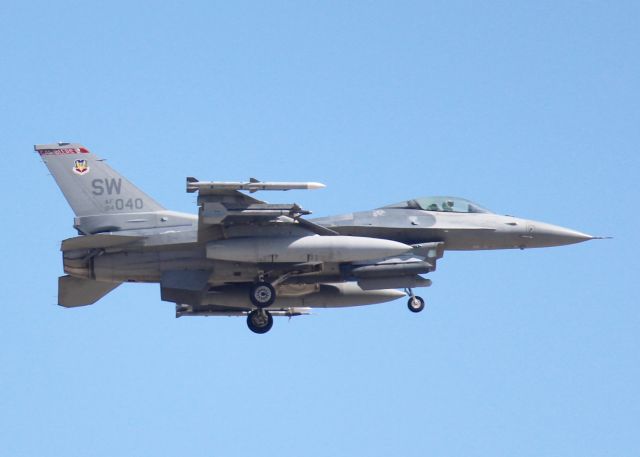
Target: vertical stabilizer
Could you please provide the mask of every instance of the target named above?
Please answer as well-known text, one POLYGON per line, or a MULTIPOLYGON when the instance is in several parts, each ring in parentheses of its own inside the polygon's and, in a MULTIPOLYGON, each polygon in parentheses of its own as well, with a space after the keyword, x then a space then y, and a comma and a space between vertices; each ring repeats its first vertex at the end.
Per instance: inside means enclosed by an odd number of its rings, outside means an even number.
POLYGON ((51 173, 77 217, 131 213, 146 213, 164 210, 162 206, 113 169, 104 161, 80 144, 68 143, 59 143, 55 144, 35 145, 34 149, 40 156, 51 173))

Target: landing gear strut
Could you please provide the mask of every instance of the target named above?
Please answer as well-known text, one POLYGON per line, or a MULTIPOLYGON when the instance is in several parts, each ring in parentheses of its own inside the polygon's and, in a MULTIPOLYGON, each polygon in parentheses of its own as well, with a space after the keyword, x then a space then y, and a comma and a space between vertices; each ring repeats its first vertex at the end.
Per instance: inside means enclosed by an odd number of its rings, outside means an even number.
POLYGON ((247 317, 247 324, 250 330, 255 333, 259 334, 263 334, 267 332, 272 328, 273 324, 273 318, 270 312, 264 309, 257 309, 250 312, 247 317))
POLYGON ((407 293, 410 297, 407 303, 408 309, 412 312, 417 313, 422 311, 425 307, 425 303, 424 299, 419 296, 414 295, 412 289, 407 289, 407 293))

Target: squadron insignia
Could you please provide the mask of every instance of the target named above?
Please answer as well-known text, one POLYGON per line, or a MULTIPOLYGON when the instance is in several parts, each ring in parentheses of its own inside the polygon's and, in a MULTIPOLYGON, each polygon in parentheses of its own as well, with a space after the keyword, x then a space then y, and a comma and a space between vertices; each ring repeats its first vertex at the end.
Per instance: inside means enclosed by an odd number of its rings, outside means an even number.
POLYGON ((73 169, 74 173, 81 175, 88 173, 89 171, 88 161, 85 159, 79 159, 74 161, 74 165, 73 169))

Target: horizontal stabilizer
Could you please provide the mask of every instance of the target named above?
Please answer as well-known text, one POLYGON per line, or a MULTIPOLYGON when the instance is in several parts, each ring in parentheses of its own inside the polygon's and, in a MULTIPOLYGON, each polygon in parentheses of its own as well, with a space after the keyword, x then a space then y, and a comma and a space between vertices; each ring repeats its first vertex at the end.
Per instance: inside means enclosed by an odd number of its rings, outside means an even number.
POLYGON ((94 303, 121 284, 119 283, 101 282, 89 279, 83 279, 70 276, 60 276, 58 283, 58 305, 65 307, 73 307, 89 305, 94 303))
POLYGON ((133 236, 109 235, 105 234, 99 234, 95 235, 90 235, 80 236, 64 240, 61 246, 61 251, 66 251, 86 249, 94 249, 116 247, 131 244, 142 240, 146 237, 133 236))

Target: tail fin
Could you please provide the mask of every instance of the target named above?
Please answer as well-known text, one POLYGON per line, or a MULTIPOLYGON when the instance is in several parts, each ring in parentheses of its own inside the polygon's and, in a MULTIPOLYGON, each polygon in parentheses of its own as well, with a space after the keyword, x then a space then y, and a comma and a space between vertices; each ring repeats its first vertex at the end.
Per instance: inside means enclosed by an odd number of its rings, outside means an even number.
POLYGON ((110 214, 153 212, 163 210, 162 206, 113 169, 97 156, 80 144, 66 143, 35 145, 34 148, 39 154, 60 188, 76 216, 80 217, 110 214))

